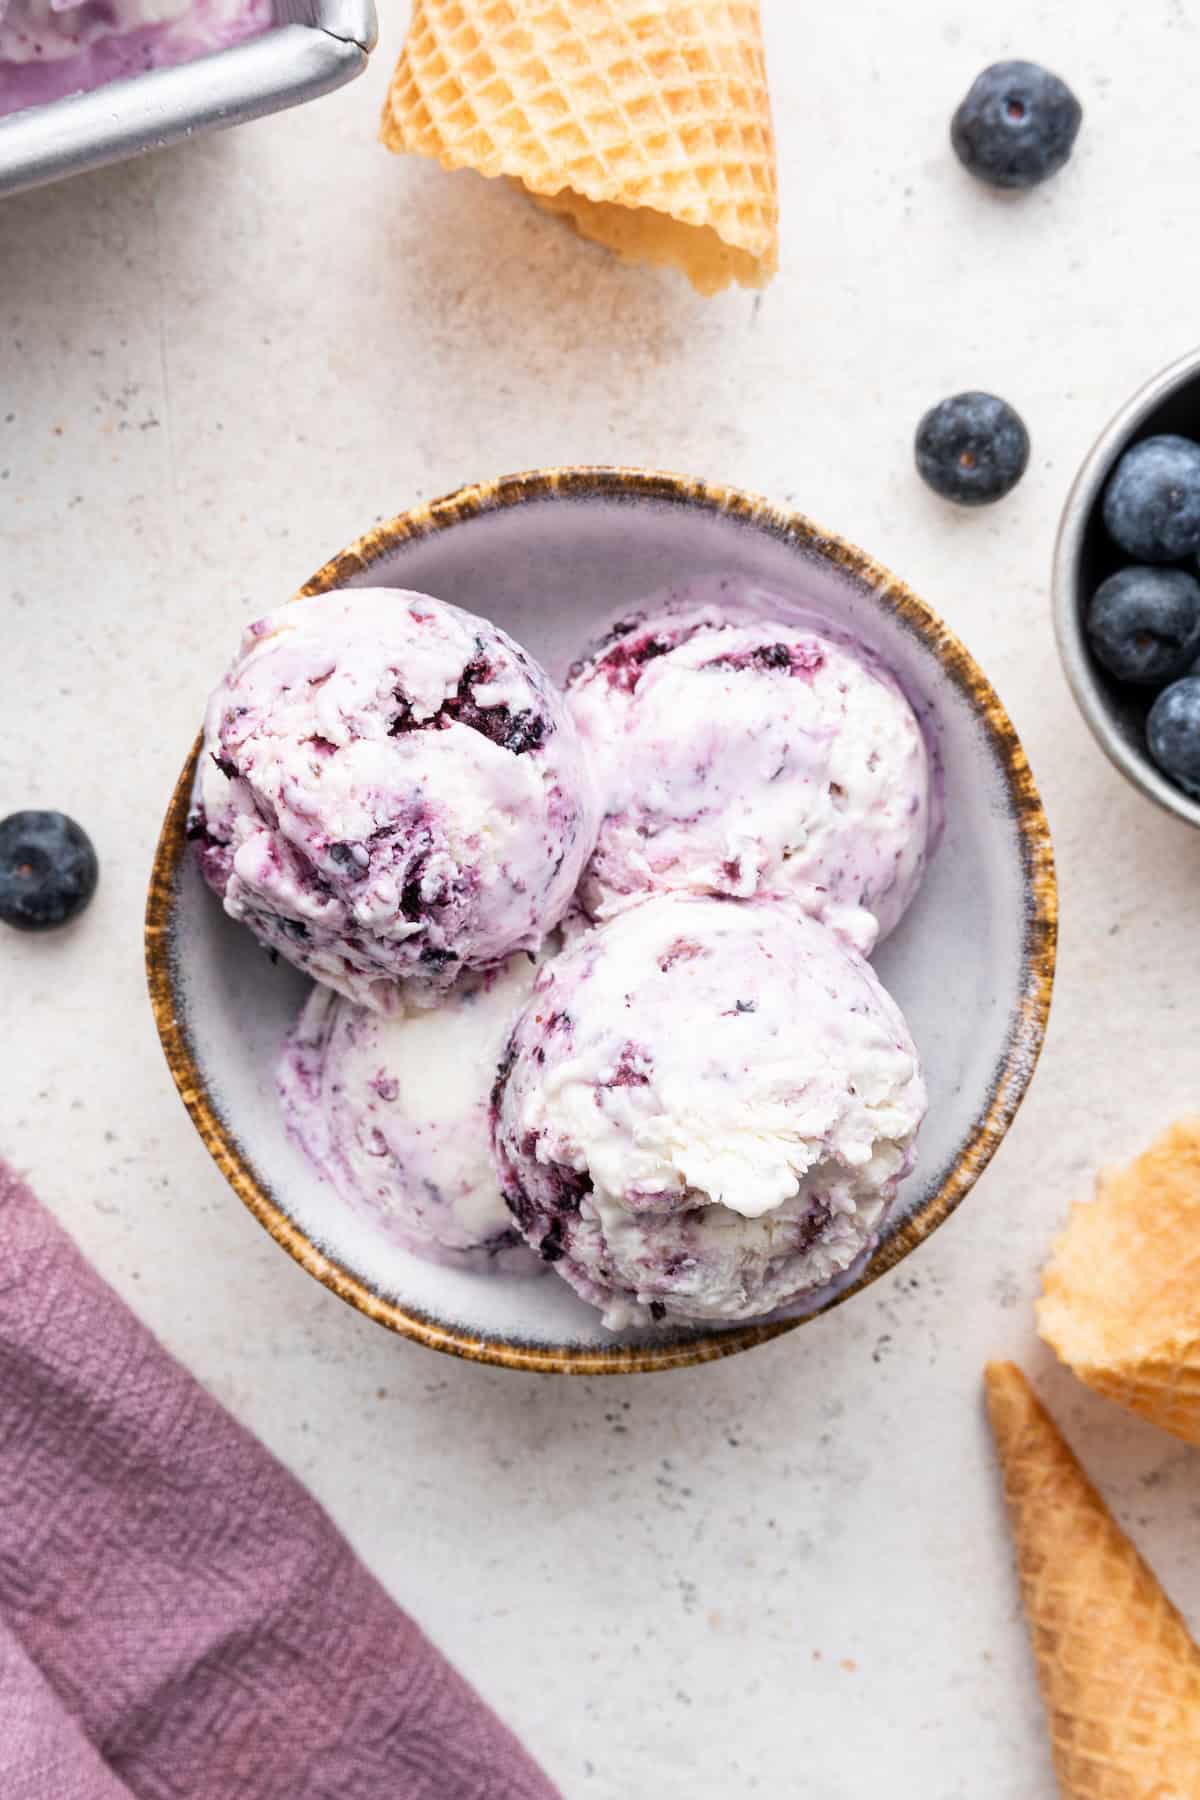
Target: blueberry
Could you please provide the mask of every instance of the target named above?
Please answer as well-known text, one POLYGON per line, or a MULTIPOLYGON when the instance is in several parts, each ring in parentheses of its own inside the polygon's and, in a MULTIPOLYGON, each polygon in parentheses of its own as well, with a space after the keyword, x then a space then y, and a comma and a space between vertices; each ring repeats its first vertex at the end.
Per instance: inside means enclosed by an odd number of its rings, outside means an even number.
POLYGON ((1069 159, 1082 121, 1082 107, 1068 86, 1058 77, 1034 63, 1016 60, 992 64, 978 77, 956 111, 951 124, 951 143, 962 164, 971 174, 995 187, 1027 190, 1057 172, 1069 159))
POLYGON ((1103 582, 1091 600, 1087 614, 1087 631, 1095 656, 1119 680, 1146 686, 1161 686, 1187 673, 1200 650, 1200 582, 1180 569, 1136 566, 1118 571, 1103 582))
POLYGON ((0 921, 21 930, 38 931, 58 927, 70 921, 88 905, 98 884, 98 862, 91 841, 77 824, 61 812, 29 810, 13 814, 0 822, 0 921))
POLYGON ((1124 453, 1108 485, 1103 502, 1103 517, 1110 536, 1130 555, 1144 562, 1177 561, 1200 549, 1200 444, 1178 435, 1161 435, 1143 440, 1124 453))
POLYGON ((1159 695, 1151 709, 1147 724, 1147 737, 1151 755, 1161 770, 1194 798, 1200 799, 1200 677, 1193 676, 1175 682, 1159 695))
POLYGON ((1028 464, 1030 443, 1026 428, 1016 411, 1000 398, 981 392, 969 392, 950 397, 926 413, 918 426, 915 443, 916 468, 929 486, 942 497, 967 507, 988 504, 1005 496, 1018 483, 1028 464))

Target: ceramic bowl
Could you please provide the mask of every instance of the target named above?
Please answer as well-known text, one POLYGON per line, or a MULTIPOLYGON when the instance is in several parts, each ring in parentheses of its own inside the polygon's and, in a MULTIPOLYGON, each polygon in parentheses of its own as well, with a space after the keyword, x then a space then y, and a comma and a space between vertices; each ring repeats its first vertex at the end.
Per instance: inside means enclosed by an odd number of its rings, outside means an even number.
MULTIPOLYGON (((806 519, 745 494, 693 480, 626 469, 567 469, 506 478, 415 509, 370 532, 317 573, 301 592, 384 585, 422 590, 495 619, 560 676, 599 626, 659 589, 719 574, 742 578, 841 625, 875 648, 897 674, 934 735, 945 773, 947 828, 918 899, 876 959, 881 974, 907 1014, 926 1066, 931 1102, 918 1157, 869 1266, 837 1304, 910 1254, 958 1206, 1001 1141, 1033 1074, 1049 1008, 1055 948, 1056 894, 1050 841, 1041 803, 1017 735, 981 669, 932 612, 886 570, 806 519)), ((484 1278, 422 1262, 386 1239, 370 1220, 344 1207, 307 1166, 282 1130, 271 1074, 279 1046, 301 1003, 306 984, 293 970, 270 962, 205 889, 186 848, 185 823, 197 745, 182 769, 156 853, 147 916, 148 969, 155 1014, 171 1071, 207 1148, 246 1206, 310 1273, 374 1319, 427 1346, 516 1368, 589 1374, 661 1369, 722 1357, 795 1329, 795 1317, 726 1328, 652 1329, 613 1336, 561 1280, 484 1278)), ((213 645, 214 679, 229 646, 213 645)))
POLYGON ((1126 403, 1106 427, 1084 463, 1068 496, 1057 540, 1054 570, 1055 624, 1063 666, 1078 705, 1097 742, 1117 768, 1147 797, 1194 826, 1200 826, 1200 801, 1191 798, 1156 768, 1145 746, 1145 723, 1155 691, 1131 688, 1110 677, 1091 654, 1084 627, 1085 608, 1103 579, 1131 560, 1109 539, 1101 514, 1102 497, 1115 464, 1132 442, 1166 432, 1200 439, 1200 350, 1196 350, 1155 376, 1126 403))

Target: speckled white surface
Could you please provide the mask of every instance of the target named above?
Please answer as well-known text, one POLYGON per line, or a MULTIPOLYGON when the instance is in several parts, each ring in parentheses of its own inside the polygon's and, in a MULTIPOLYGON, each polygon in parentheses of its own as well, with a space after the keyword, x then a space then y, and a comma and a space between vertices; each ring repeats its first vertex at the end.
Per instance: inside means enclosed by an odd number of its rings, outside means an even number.
POLYGON ((932 0, 838 8, 765 0, 782 161, 785 267, 767 296, 698 301, 671 277, 623 270, 503 189, 388 159, 373 143, 375 114, 406 11, 390 5, 376 64, 362 83, 309 109, 0 207, 0 807, 63 805, 94 831, 105 873, 92 913, 60 939, 0 941, 0 1143, 143 1317, 311 1485, 370 1563, 527 1739, 572 1800, 720 1800, 757 1792, 846 1800, 877 1790, 927 1800, 1050 1800, 1053 1788, 980 1402, 982 1360, 1006 1352, 1031 1367, 1119 1516, 1200 1627, 1200 1457, 1090 1398, 1034 1348, 1030 1305, 1048 1239, 1097 1161, 1128 1157, 1200 1089, 1193 978, 1200 837, 1140 801, 1094 750, 1057 669, 1046 590, 1054 525, 1072 472, 1098 427, 1136 383, 1193 341, 1200 238, 1186 227, 1200 165, 1193 90, 1200 26, 1182 0, 1095 1, 1083 35, 1071 10, 1014 0, 1000 12, 932 0), (1030 749, 1056 832, 1064 906, 1059 991, 1043 1068, 1008 1143, 972 1198, 921 1255, 853 1304, 791 1338, 725 1364, 662 1376, 574 1384, 445 1362, 374 1329, 300 1274, 238 1206, 207 1159, 168 1081, 143 995, 139 915, 157 822, 213 668, 247 617, 279 599, 373 518, 473 477, 548 461, 649 461, 730 480, 800 504, 891 564, 948 616, 994 678, 1030 749), (947 116, 979 66, 1003 53, 1040 57, 1072 79, 1088 109, 1078 156, 1060 181, 1026 200, 993 199, 967 182, 944 147, 947 116), (992 387, 1020 406, 1035 439, 1031 472, 1010 502, 982 516, 950 516, 909 473, 910 432, 926 404, 966 384, 992 387))

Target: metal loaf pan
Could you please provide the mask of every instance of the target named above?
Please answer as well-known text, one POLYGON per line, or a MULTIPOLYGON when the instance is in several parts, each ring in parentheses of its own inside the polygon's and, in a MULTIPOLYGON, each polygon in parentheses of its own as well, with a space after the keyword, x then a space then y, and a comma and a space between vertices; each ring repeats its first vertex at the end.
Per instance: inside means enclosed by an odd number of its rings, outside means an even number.
POLYGON ((224 128, 312 100, 348 82, 363 71, 376 40, 377 26, 373 0, 275 0, 276 24, 260 37, 173 68, 150 71, 0 119, 0 196, 172 144, 202 132, 224 128))

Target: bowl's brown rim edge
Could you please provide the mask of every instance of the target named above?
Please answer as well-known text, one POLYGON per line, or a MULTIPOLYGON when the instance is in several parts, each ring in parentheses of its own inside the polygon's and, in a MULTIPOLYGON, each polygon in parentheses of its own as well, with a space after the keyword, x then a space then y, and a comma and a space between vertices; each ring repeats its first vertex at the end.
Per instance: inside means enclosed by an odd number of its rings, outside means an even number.
POLYGON ((398 1305, 324 1254, 285 1212, 252 1172, 206 1088, 177 998, 170 940, 172 904, 186 843, 186 823, 200 739, 194 745, 174 789, 155 850, 145 918, 145 955, 152 1011, 172 1077, 202 1141, 240 1199, 265 1229, 308 1273, 369 1318, 427 1347, 471 1360, 527 1371, 587 1375, 650 1372, 697 1365, 765 1343, 839 1305, 896 1266, 948 1218, 976 1182, 1008 1130, 1032 1079, 1045 1036, 1053 986, 1057 939, 1057 886, 1050 833, 1040 796, 1018 735, 992 686, 969 652, 924 601, 882 565, 798 512, 781 509, 758 495, 696 478, 629 467, 577 466, 533 471, 466 486, 438 500, 422 503, 373 528, 325 564, 297 593, 302 598, 343 586, 406 541, 515 504, 557 498, 614 498, 696 506, 741 520, 818 555, 863 583, 931 646, 949 677, 971 697, 1000 758, 1020 836, 1027 884, 1021 1001, 988 1100, 958 1158, 934 1195, 877 1251, 860 1277, 819 1310, 800 1318, 740 1327, 666 1343, 601 1349, 533 1344, 473 1336, 398 1305))

